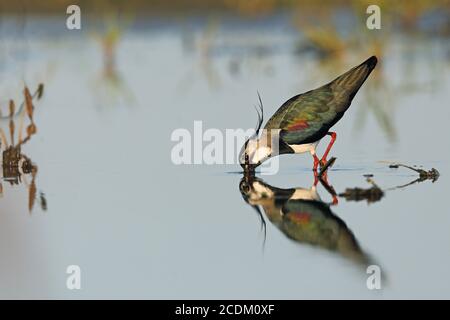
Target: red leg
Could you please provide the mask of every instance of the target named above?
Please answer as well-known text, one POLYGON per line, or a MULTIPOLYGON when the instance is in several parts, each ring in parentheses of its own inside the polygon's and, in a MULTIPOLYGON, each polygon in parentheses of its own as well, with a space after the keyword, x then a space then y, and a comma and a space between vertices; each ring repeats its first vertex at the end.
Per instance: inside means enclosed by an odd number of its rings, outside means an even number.
POLYGON ((336 135, 337 136, 335 132, 329 132, 326 134, 331 136, 331 139, 328 145, 324 154, 323 155, 321 161, 320 159, 320 163, 322 166, 326 164, 327 160, 327 157, 336 139, 336 135))
POLYGON ((318 166, 320 161, 316 154, 314 152, 313 156, 314 162, 313 171, 317 171, 318 166))

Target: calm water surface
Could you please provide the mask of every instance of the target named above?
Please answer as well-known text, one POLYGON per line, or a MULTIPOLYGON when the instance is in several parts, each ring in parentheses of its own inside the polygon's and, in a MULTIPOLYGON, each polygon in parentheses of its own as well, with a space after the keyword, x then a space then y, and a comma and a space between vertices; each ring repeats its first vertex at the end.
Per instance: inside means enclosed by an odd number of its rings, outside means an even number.
MULTIPOLYGON (((0 298, 389 298, 450 298, 450 216, 446 193, 450 188, 448 135, 450 74, 449 61, 442 41, 422 38, 419 46, 409 36, 395 35, 386 40, 378 69, 363 87, 343 119, 335 126, 338 138, 332 153, 338 159, 327 178, 338 194, 355 187, 371 188, 363 174, 373 174, 372 180, 386 193, 379 202, 347 201, 341 196, 337 206, 315 205, 317 224, 308 229, 308 217, 294 215, 284 229, 261 207, 267 231, 261 228, 261 217, 244 201, 239 188, 241 176, 235 173, 240 168, 231 165, 175 166, 170 160, 172 130, 179 128, 193 129, 194 120, 202 120, 204 128, 248 128, 254 124, 256 116, 252 107, 257 101, 256 90, 261 93, 268 117, 289 97, 323 84, 367 57, 371 51, 355 51, 333 66, 296 51, 299 35, 276 20, 251 29, 226 21, 220 28, 176 27, 158 26, 123 29, 118 42, 110 52, 106 33, 86 31, 78 35, 50 34, 47 24, 32 20, 21 30, 11 22, 3 22, 0 71, 2 111, 5 116, 9 97, 20 101, 24 80, 33 91, 39 82, 45 83, 45 95, 36 104, 34 116, 37 132, 20 150, 39 168, 35 178, 36 200, 30 214, 29 199, 31 175, 23 176, 17 185, 4 180, 0 209, 0 298), (416 180, 417 174, 405 168, 392 169, 382 160, 439 169, 441 176, 436 182, 426 181, 398 189, 388 190, 416 180), (380 265, 384 277, 381 290, 369 291, 366 286, 366 267, 367 263, 380 265), (66 266, 78 264, 82 271, 82 291, 66 290, 66 266), (339 246, 326 226, 342 237, 339 246), (297 229, 304 238, 292 239, 297 229), (42 210, 41 192, 48 210, 42 210)), ((260 176, 268 186, 285 189, 296 188, 310 189, 314 181, 309 155, 280 157, 281 172, 272 176, 260 176)), ((319 183, 317 191, 324 203, 332 202, 331 194, 319 183)), ((8 118, 1 121, 2 130, 9 135, 8 118)))

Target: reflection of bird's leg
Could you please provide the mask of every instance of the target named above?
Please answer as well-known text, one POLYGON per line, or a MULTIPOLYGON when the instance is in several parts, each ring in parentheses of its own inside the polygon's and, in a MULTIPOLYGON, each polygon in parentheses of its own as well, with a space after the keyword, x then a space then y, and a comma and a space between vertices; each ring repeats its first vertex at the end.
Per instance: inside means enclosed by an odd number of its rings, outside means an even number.
POLYGON ((329 192, 332 197, 332 205, 337 205, 338 203, 338 198, 336 193, 334 189, 329 183, 327 177, 326 173, 325 175, 324 175, 320 177, 320 181, 324 188, 329 192))
POLYGON ((326 134, 331 136, 331 139, 327 147, 325 152, 322 157, 320 161, 321 166, 323 166, 325 165, 327 161, 327 157, 336 139, 336 135, 337 136, 335 132, 329 132, 326 134))
POLYGON ((314 181, 313 186, 316 187, 319 181, 318 173, 316 169, 314 172, 314 181))
POLYGON ((316 174, 317 173, 317 169, 320 161, 315 152, 315 150, 312 150, 310 151, 312 155, 314 160, 313 170, 316 174))

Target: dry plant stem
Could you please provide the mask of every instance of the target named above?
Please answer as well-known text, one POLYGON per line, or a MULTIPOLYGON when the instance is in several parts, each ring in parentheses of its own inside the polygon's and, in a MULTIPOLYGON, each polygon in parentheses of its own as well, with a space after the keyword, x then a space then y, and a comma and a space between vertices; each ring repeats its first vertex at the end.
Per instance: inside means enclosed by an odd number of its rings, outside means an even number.
MULTIPOLYGON (((10 145, 8 145, 7 137, 3 129, 0 127, 0 137, 4 150, 2 153, 3 165, 3 170, 8 169, 9 171, 8 176, 14 177, 19 180, 15 183, 23 182, 28 188, 28 209, 31 214, 37 198, 37 189, 36 184, 37 166, 33 165, 30 159, 21 153, 21 145, 25 144, 36 132, 37 130, 33 120, 34 106, 32 100, 36 97, 41 98, 43 93, 44 87, 41 83, 35 92, 32 96, 27 86, 23 90, 24 101, 17 110, 13 100, 9 100, 9 115, 5 118, 9 120, 10 145), (17 145, 15 141, 16 126, 14 117, 19 114, 18 138, 17 145), (26 136, 22 141, 25 117, 28 117, 30 122, 26 129, 26 136), (31 173, 31 182, 28 184, 27 174, 31 173), (20 160, 24 160, 21 164, 20 160)), ((39 201, 43 210, 46 210, 47 204, 44 194, 40 192, 40 197, 39 201)), ((2 192, 2 187, 0 183, 0 195, 2 192)))
POLYGON ((19 121, 18 138, 18 144, 22 144, 22 137, 23 139, 22 135, 24 123, 24 115, 26 114, 22 113, 20 115, 19 121))
POLYGON ((337 196, 337 194, 333 186, 332 186, 325 181, 321 178, 319 178, 319 180, 324 188, 332 195, 330 196, 337 196))
MULTIPOLYGON (((28 88, 26 86, 24 92, 26 110, 27 114, 31 121, 32 123, 33 121, 33 113, 34 109, 33 102, 32 103, 33 98, 30 93, 28 88)), ((37 94, 37 91, 36 92, 37 94)))
POLYGON ((8 144, 5 132, 4 131, 1 127, 0 130, 0 136, 2 144, 2 147, 3 145, 6 149, 8 146, 8 144))
POLYGON ((318 176, 320 179, 323 175, 329 168, 333 166, 335 161, 336 161, 336 157, 333 157, 329 159, 324 166, 322 166, 318 175, 318 176))
MULTIPOLYGON (((42 97, 44 90, 44 86, 41 82, 38 87, 34 93, 33 94, 28 97, 30 98, 30 96, 32 101, 36 96, 38 100, 39 99, 42 97)), ((14 110, 15 111, 17 110, 17 114, 21 113, 23 109, 24 106, 26 106, 26 101, 27 99, 25 93, 25 89, 24 91, 24 95, 25 99, 24 100, 17 109, 14 110)), ((10 118, 10 115, 4 117, 0 111, 0 119, 10 118)), ((28 89, 28 93, 29 95, 29 91, 28 89)))
POLYGON ((434 168, 431 169, 427 171, 422 169, 417 169, 413 167, 407 165, 401 164, 397 164, 395 165, 400 166, 409 169, 418 173, 419 175, 419 180, 423 181, 424 180, 431 179, 433 183, 434 182, 438 179, 440 175, 439 171, 434 168))

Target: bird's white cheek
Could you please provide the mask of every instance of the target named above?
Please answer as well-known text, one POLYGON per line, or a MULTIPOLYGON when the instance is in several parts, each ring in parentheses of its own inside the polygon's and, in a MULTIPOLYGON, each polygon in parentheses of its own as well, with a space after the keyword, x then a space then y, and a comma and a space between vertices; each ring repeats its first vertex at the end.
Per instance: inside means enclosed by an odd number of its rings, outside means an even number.
POLYGON ((256 164, 266 159, 270 153, 270 148, 266 147, 261 147, 257 149, 253 155, 251 161, 252 164, 256 164))

